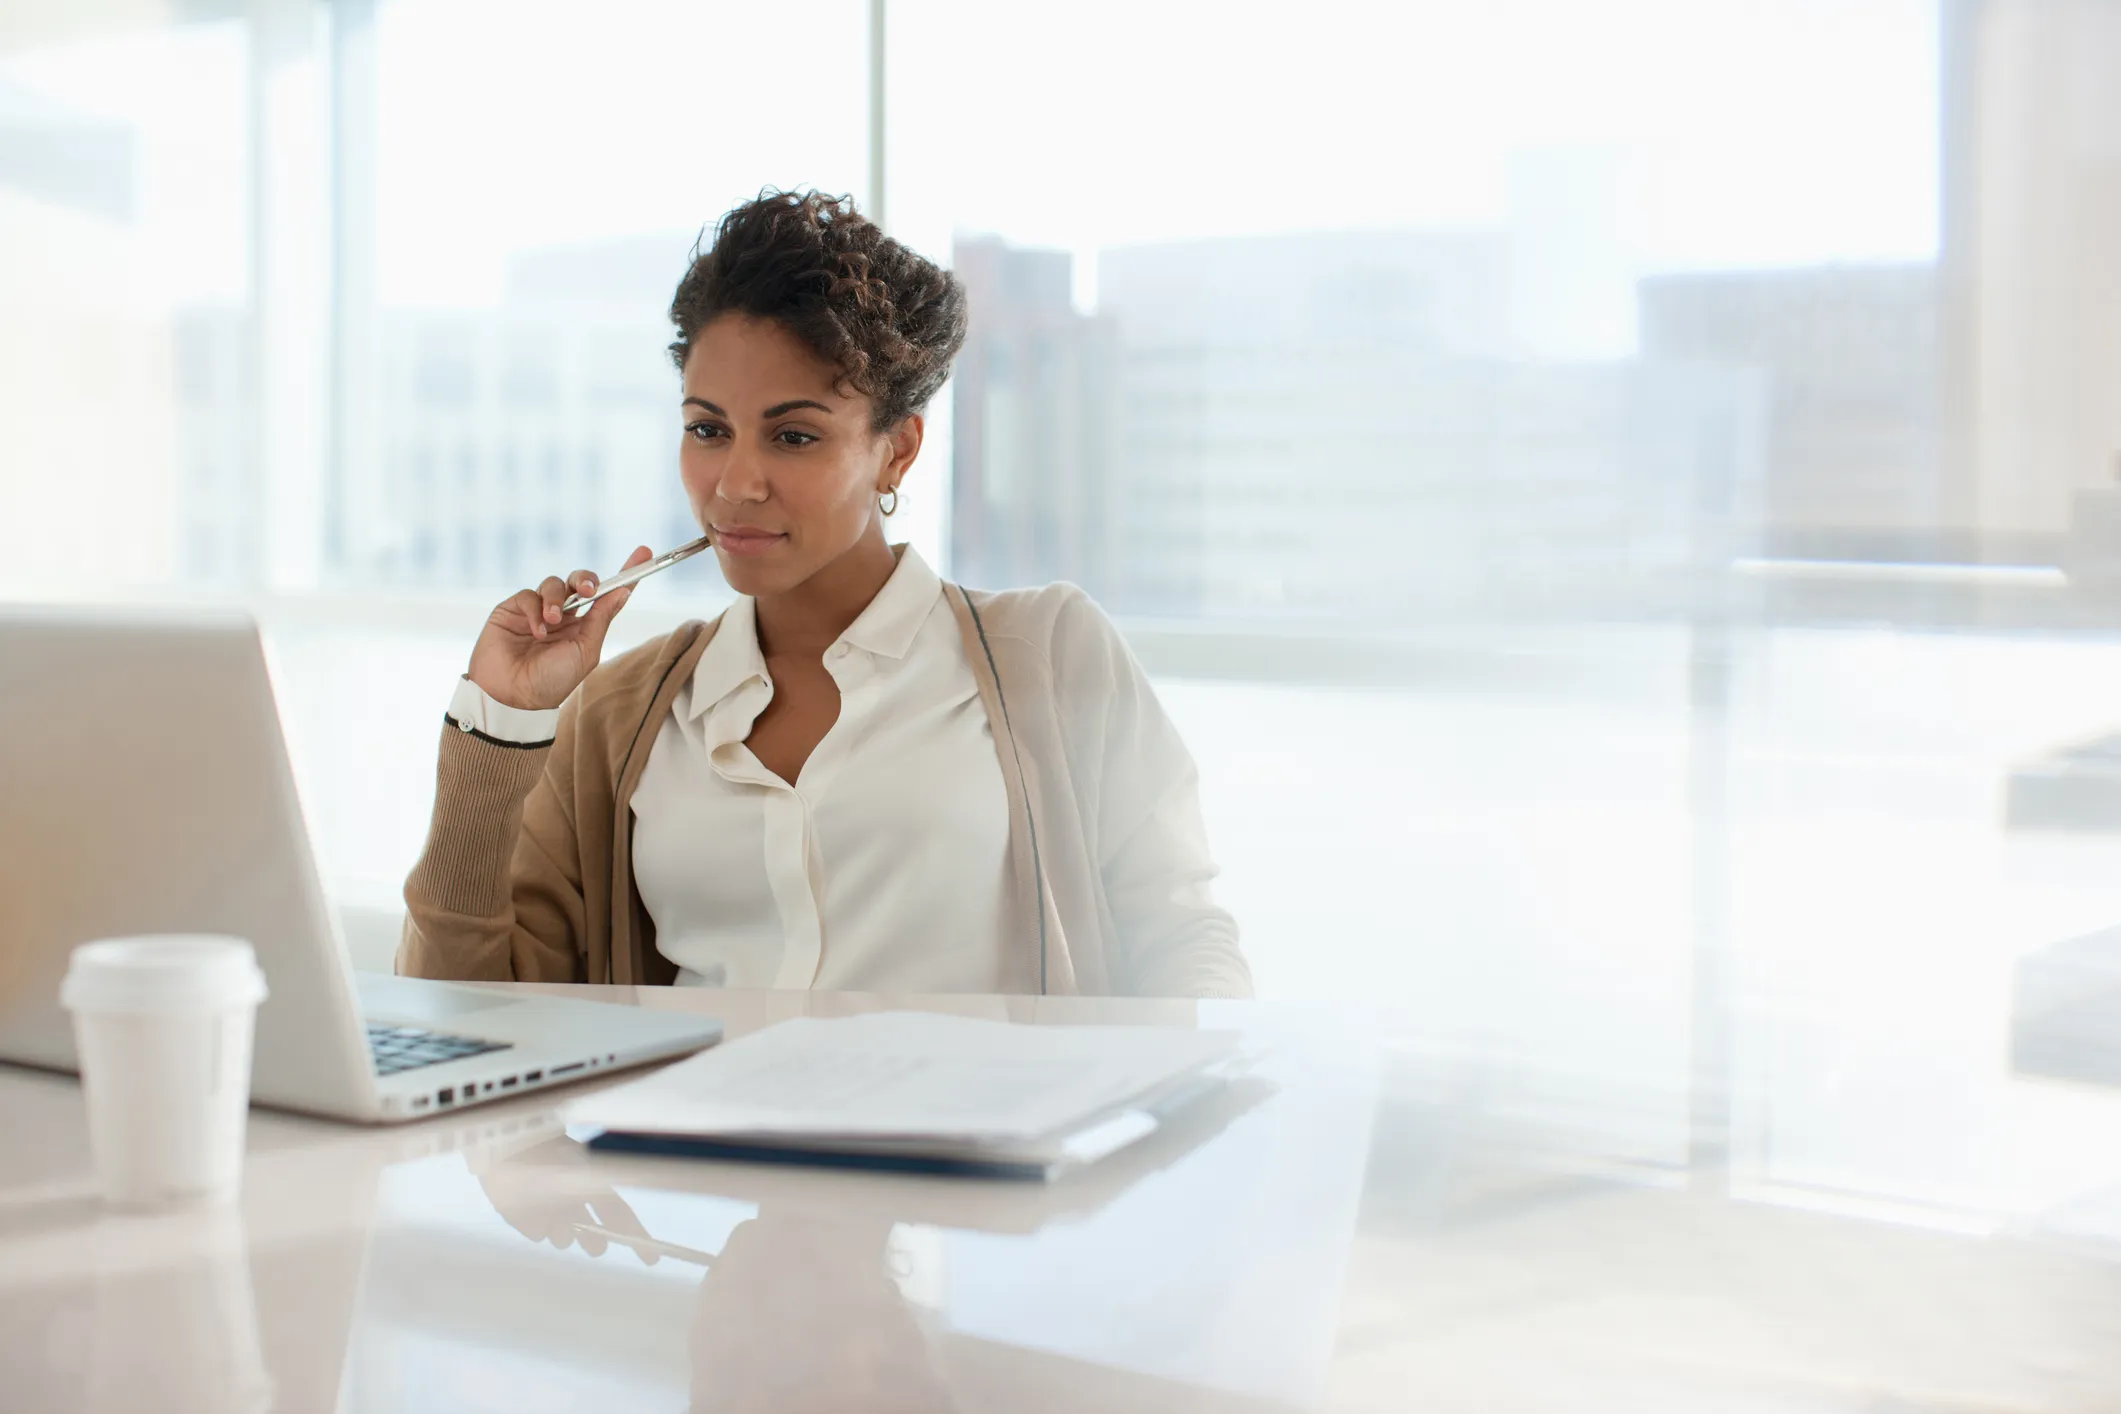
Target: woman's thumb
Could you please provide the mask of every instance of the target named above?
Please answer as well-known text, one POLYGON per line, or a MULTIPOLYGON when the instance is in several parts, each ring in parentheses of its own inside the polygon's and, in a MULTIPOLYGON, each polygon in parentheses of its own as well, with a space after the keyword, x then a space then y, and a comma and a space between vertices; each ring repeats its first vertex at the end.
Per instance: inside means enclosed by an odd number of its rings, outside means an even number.
POLYGON ((630 586, 612 592, 593 602, 586 611, 585 636, 593 643, 600 646, 613 619, 630 598, 634 590, 630 586))

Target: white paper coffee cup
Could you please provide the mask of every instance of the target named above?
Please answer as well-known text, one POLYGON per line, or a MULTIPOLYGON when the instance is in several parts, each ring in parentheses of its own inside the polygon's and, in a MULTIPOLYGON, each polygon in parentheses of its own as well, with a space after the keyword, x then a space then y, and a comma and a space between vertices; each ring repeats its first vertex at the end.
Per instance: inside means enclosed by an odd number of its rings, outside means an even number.
POLYGON ((75 948, 60 997, 72 1015, 96 1170, 106 1200, 125 1207, 233 1200, 241 1184, 255 1010, 267 991, 250 944, 240 939, 200 935, 167 935, 111 939, 75 948))

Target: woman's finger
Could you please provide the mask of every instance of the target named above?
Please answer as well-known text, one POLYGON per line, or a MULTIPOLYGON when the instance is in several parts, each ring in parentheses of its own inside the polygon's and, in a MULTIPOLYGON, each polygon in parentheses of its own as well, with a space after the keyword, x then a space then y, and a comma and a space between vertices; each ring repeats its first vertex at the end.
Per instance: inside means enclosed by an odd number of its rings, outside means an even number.
POLYGON ((538 585, 537 593, 542 602, 539 616, 542 629, 557 626, 562 620, 561 605, 571 592, 566 583, 559 576, 549 576, 538 585))
POLYGON ((521 631, 534 637, 543 637, 544 624, 542 616, 543 600, 535 590, 522 590, 507 601, 505 607, 512 609, 521 616, 521 631))
POLYGON ((641 1239, 643 1245, 634 1249, 647 1265, 655 1265, 660 1256, 648 1245, 653 1239, 636 1213, 616 1192, 607 1190, 586 1200, 592 1214, 599 1226, 629 1236, 641 1239))

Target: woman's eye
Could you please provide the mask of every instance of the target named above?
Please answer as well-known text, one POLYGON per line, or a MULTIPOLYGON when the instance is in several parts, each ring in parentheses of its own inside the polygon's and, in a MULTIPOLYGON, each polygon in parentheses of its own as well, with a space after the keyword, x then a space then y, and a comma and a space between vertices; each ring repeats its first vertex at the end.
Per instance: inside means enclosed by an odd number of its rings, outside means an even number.
POLYGON ((797 429, 782 429, 776 436, 786 445, 795 446, 806 446, 819 440, 816 435, 797 429))
POLYGON ((704 422, 694 422, 685 425, 685 432, 698 441, 705 442, 717 439, 721 436, 721 429, 712 423, 704 422))

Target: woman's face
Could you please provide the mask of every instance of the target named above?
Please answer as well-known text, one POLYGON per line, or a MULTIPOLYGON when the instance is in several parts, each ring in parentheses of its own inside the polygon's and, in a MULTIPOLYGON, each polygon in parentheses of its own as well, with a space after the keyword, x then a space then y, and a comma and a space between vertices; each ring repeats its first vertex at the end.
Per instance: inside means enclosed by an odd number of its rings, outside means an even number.
POLYGON ((877 497, 897 485, 919 448, 922 426, 918 415, 887 432, 874 431, 872 399, 842 391, 834 369, 778 322, 732 313, 718 317, 695 336, 683 370, 681 476, 696 517, 713 538, 720 567, 733 590, 756 597, 793 590, 872 535, 883 543, 877 497))

